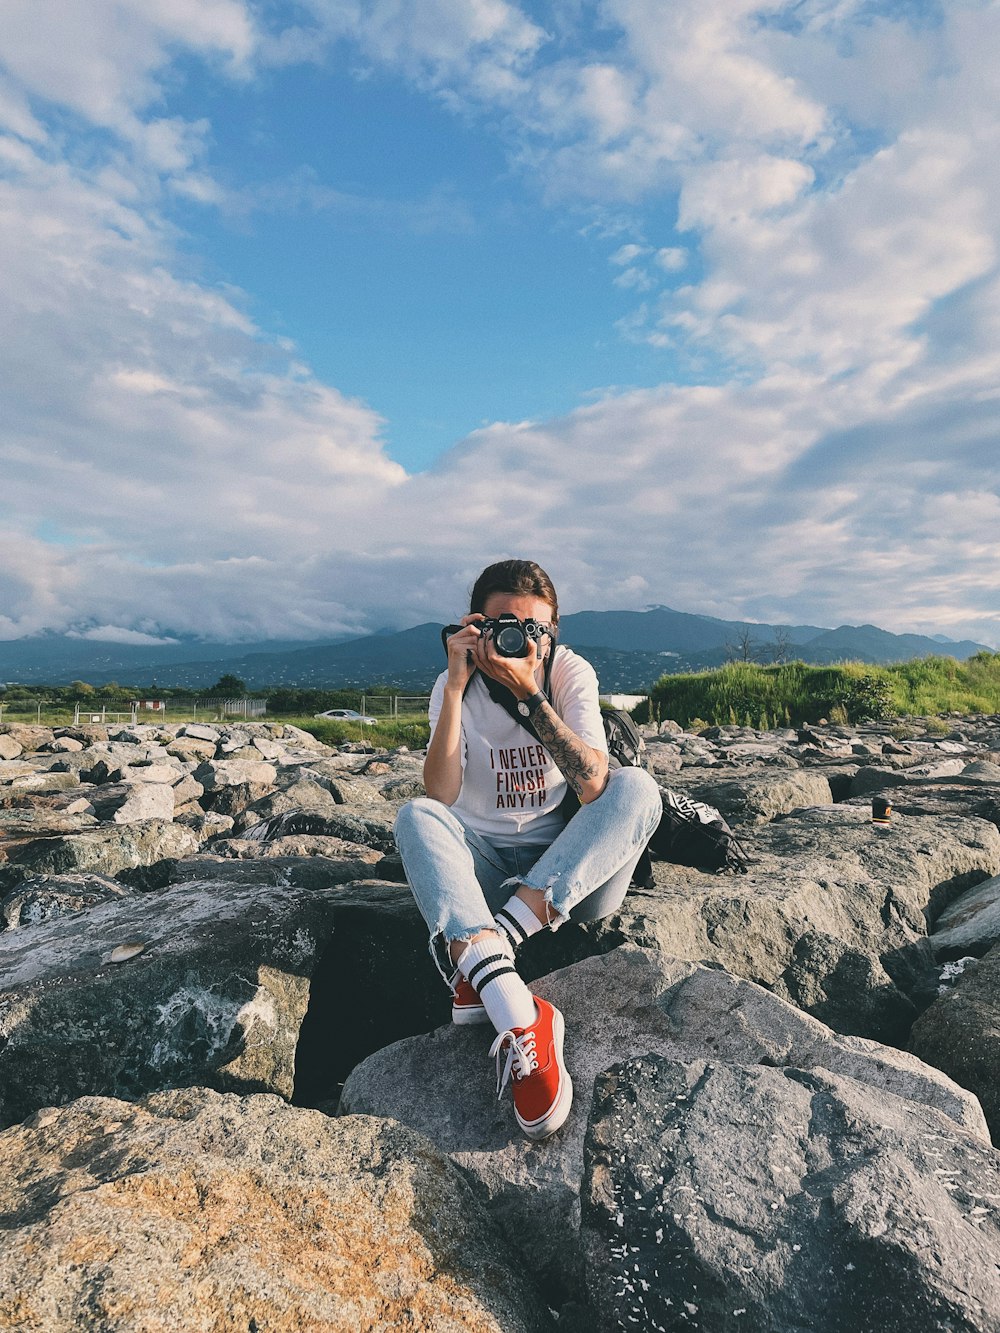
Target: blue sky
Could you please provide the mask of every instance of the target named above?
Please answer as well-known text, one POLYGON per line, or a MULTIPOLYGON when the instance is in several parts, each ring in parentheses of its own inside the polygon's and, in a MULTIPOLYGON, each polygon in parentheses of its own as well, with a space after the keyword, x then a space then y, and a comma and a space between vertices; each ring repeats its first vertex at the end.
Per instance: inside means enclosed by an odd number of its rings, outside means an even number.
POLYGON ((316 638, 459 613, 477 570, 500 555, 533 555, 550 569, 567 610, 664 604, 717 615, 826 624, 861 621, 1000 644, 998 418, 1000 290, 997 278, 999 7, 973 0, 947 5, 820 0, 757 4, 744 0, 305 0, 6 0, 0 71, 0 240, 10 337, 0 353, 0 638, 53 629, 111 637, 316 638))

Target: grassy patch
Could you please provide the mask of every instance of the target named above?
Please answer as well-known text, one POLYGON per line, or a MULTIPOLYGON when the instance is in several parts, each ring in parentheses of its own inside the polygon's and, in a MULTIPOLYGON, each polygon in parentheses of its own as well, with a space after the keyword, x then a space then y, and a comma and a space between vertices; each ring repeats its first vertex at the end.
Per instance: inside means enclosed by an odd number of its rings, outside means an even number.
POLYGON ((981 652, 962 664, 953 658, 933 656, 883 667, 853 662, 827 667, 795 662, 767 667, 752 663, 730 663, 716 670, 661 677, 651 692, 650 709, 653 718, 674 720, 687 727, 697 720, 717 725, 743 725, 762 728, 813 723, 822 718, 853 722, 907 714, 927 716, 945 712, 974 713, 1000 713, 1000 653, 981 652))

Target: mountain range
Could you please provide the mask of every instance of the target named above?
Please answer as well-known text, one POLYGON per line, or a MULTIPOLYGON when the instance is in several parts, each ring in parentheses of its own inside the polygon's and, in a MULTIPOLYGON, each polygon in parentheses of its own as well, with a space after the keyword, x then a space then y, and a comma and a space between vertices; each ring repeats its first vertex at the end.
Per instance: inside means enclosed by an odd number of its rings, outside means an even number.
MULTIPOLYGON (((0 681, 30 684, 66 684, 79 679, 98 686, 113 681, 150 688, 158 685, 207 689, 223 673, 237 675, 253 690, 280 685, 322 687, 392 685, 417 693, 426 693, 444 662, 439 623, 427 623, 397 632, 384 632, 351 639, 311 643, 272 641, 252 644, 214 643, 191 640, 149 645, 124 644, 50 633, 0 643, 0 681)), ((643 691, 662 674, 713 667, 737 656, 764 662, 789 657, 820 664, 851 660, 883 664, 933 654, 964 659, 985 648, 981 644, 913 634, 894 634, 871 625, 830 628, 808 625, 771 625, 719 619, 656 606, 643 611, 583 611, 562 617, 559 640, 581 651, 595 666, 604 691, 643 691)))

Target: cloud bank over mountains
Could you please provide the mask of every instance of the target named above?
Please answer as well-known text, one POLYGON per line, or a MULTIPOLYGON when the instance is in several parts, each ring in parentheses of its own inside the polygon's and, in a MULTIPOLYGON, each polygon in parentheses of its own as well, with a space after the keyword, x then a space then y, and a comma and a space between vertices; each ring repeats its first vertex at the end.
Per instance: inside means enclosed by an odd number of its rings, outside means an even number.
POLYGON ((995 3, 887 4, 832 0, 760 5, 738 0, 572 0, 532 6, 485 0, 308 0, 296 6, 217 0, 7 0, 0 70, 0 232, 9 334, 0 350, 0 638, 51 628, 150 637, 193 632, 217 639, 307 638, 416 622, 462 606, 471 579, 490 558, 532 554, 552 572, 567 610, 665 603, 722 617, 835 624, 848 620, 1000 643, 1000 286, 997 269, 1000 169, 996 74, 1000 9, 995 3), (643 389, 596 386, 591 400, 557 419, 489 423, 416 473, 389 456, 380 410, 317 378, 291 342, 254 323, 249 296, 206 277, 178 209, 226 210, 235 184, 212 171, 212 121, 165 114, 171 89, 193 63, 216 88, 251 89, 277 68, 337 66, 405 84, 503 145, 511 170, 530 180, 548 209, 576 218, 605 251, 604 281, 630 293, 632 312, 609 334, 664 353, 663 384, 643 389))

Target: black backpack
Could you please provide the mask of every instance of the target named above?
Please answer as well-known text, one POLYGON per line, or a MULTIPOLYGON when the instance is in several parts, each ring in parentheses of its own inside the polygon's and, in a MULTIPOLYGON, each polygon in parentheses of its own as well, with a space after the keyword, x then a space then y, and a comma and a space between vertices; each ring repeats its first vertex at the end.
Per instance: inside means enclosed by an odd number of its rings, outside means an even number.
POLYGON ((659 825, 650 840, 649 847, 658 857, 676 864, 687 865, 720 873, 727 872, 748 873, 749 861, 745 851, 721 813, 714 807, 661 787, 663 814, 659 825))
MULTIPOLYGON (((659 859, 721 873, 727 871, 747 874, 749 860, 733 831, 717 809, 660 786, 663 816, 633 872, 632 885, 652 889, 654 882, 649 852, 653 852, 659 859)), ((613 766, 640 766, 645 744, 631 716, 619 710, 601 707, 610 760, 613 766)))

